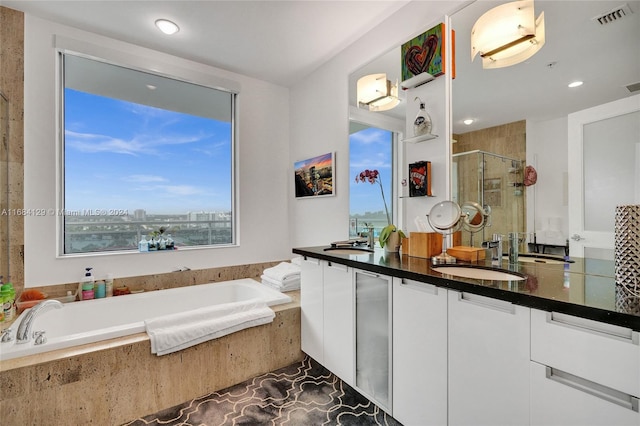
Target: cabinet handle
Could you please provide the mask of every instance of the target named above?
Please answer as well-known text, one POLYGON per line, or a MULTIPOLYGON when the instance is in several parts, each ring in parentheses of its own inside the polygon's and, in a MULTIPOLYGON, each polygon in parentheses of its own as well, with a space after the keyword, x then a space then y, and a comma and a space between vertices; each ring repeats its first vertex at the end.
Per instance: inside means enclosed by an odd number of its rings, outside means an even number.
POLYGON ((319 265, 321 260, 313 258, 309 258, 305 256, 304 259, 305 262, 311 263, 315 265, 319 265))
POLYGON ((359 270, 356 272, 367 276, 378 278, 381 276, 378 274, 367 271, 359 270))
POLYGON ((337 269, 344 272, 348 272, 349 268, 348 266, 336 263, 330 262, 328 262, 328 267, 332 268, 337 269))
POLYGON ((625 393, 588 380, 554 368, 546 366, 546 378, 602 399, 629 409, 639 413, 639 402, 638 398, 625 393))
POLYGON ((487 308, 511 314, 515 314, 515 308, 512 303, 500 300, 469 293, 462 292, 458 294, 458 300, 461 301, 470 303, 478 306, 487 308))
POLYGON ((640 345, 640 333, 627 328, 572 316, 556 312, 546 312, 546 319, 548 323, 571 328, 606 337, 613 338, 631 343, 636 345, 640 345))
POLYGON ((419 282, 402 278, 399 285, 419 291, 435 295, 438 295, 438 287, 432 284, 419 282))

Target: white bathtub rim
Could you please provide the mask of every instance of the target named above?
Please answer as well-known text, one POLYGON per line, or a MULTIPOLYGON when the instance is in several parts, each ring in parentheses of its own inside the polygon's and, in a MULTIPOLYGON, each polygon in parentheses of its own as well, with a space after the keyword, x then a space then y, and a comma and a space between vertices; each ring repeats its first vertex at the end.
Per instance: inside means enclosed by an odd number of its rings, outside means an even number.
MULTIPOLYGON (((95 332, 83 332, 66 335, 64 339, 57 338, 42 345, 34 345, 34 339, 25 344, 15 344, 15 336, 19 323, 31 308, 26 310, 19 316, 11 327, 14 340, 8 343, 0 343, 0 362, 16 358, 39 354, 62 349, 67 349, 86 344, 100 342, 111 339, 128 336, 138 333, 145 333, 145 326, 144 319, 130 323, 124 326, 120 325, 101 329, 100 338, 96 339, 95 332)), ((249 278, 233 280, 159 290, 157 291, 181 293, 187 288, 214 285, 246 285, 254 288, 270 296, 266 302, 270 307, 291 302, 291 297, 249 278)), ((125 296, 129 300, 151 298, 156 291, 131 294, 125 296)), ((113 298, 106 298, 72 303, 99 303, 115 299, 113 298)), ((122 295, 114 298, 119 299, 122 295)))

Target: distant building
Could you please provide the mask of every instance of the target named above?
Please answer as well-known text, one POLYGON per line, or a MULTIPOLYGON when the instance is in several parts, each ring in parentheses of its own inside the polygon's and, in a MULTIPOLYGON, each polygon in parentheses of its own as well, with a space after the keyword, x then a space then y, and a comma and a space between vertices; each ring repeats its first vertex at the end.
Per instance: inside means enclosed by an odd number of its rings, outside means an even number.
POLYGON ((133 214, 134 220, 139 221, 145 221, 146 219, 146 210, 142 209, 136 209, 133 214))

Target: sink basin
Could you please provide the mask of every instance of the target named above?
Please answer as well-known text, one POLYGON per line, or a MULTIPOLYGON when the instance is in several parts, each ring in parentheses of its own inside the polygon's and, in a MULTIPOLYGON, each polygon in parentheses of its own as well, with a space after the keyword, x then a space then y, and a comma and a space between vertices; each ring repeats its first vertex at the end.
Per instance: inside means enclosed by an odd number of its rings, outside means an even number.
POLYGON ((370 249, 359 247, 328 247, 323 250, 335 254, 345 254, 349 255, 370 254, 374 253, 374 251, 370 249))
POLYGON ((521 281, 526 279, 526 277, 516 273, 508 271, 496 269, 489 269, 472 267, 458 266, 439 266, 437 267, 432 267, 431 269, 444 275, 449 275, 467 278, 483 280, 508 281, 521 281))

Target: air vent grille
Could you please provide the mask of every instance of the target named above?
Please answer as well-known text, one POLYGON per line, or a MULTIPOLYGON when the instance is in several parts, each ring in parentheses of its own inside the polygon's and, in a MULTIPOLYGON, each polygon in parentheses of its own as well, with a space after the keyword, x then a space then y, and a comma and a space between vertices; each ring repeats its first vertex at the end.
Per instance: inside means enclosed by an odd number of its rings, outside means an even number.
POLYGON ((605 13, 592 18, 593 22, 597 22, 601 25, 605 25, 618 21, 627 16, 633 13, 628 4, 624 4, 605 13))
POLYGON ((639 91, 640 91, 640 82, 638 82, 626 86, 627 90, 632 93, 639 91))

